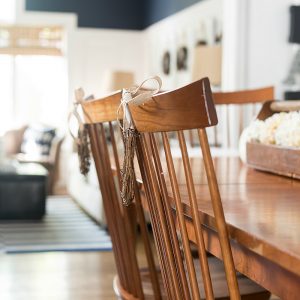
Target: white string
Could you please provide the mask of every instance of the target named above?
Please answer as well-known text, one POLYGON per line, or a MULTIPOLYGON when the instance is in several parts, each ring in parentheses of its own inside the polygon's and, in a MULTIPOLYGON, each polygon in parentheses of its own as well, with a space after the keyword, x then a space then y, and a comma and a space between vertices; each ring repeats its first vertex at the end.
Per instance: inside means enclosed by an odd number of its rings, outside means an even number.
POLYGON ((129 128, 134 129, 134 128, 131 115, 128 106, 129 103, 131 103, 138 106, 143 104, 147 102, 153 95, 157 94, 160 90, 162 85, 162 81, 160 77, 156 76, 149 78, 145 80, 137 87, 135 87, 127 89, 123 89, 122 92, 122 96, 120 104, 117 110, 117 117, 119 124, 120 128, 124 131, 124 130, 129 128), (157 84, 157 88, 152 90, 141 91, 146 82, 151 81, 149 80, 154 80, 157 84), (123 125, 121 124, 119 116, 121 107, 122 109, 123 107, 123 125))

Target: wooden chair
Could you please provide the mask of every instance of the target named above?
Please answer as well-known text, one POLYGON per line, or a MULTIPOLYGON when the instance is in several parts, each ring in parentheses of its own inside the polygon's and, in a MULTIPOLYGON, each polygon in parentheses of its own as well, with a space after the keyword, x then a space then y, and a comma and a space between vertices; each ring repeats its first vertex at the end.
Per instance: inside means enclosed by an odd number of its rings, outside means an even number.
POLYGON ((121 93, 119 92, 105 98, 82 102, 82 106, 85 116, 86 125, 88 128, 92 152, 95 163, 106 216, 108 229, 111 237, 117 270, 118 274, 114 281, 114 288, 118 296, 122 299, 130 300, 143 299, 162 299, 163 293, 160 287, 161 281, 159 277, 160 272, 156 268, 143 209, 142 209, 140 196, 136 186, 135 201, 128 207, 122 205, 120 198, 120 186, 121 182, 119 157, 121 157, 120 146, 119 140, 117 134, 120 134, 120 128, 116 121, 117 115, 116 113, 121 99, 121 93), (137 236, 136 225, 136 216, 139 225, 147 262, 148 268, 140 269, 136 248, 137 236))
MULTIPOLYGON (((213 97, 214 103, 217 107, 218 114, 221 121, 220 126, 216 126, 212 128, 209 137, 209 141, 211 146, 231 149, 237 146, 237 140, 245 127, 256 114, 259 110, 258 106, 265 102, 274 99, 274 87, 263 87, 265 88, 243 90, 231 92, 217 92, 213 93, 213 97), (234 114, 234 122, 232 122, 232 114, 234 114)), ((189 131, 189 140, 192 147, 196 146, 196 138, 197 134, 193 131, 189 131)))
POLYGON ((237 275, 234 264, 221 200, 205 128, 217 125, 217 117, 210 87, 209 80, 205 78, 182 88, 169 92, 155 95, 148 101, 140 106, 129 104, 130 112, 139 135, 136 145, 136 151, 147 200, 150 212, 154 235, 158 251, 162 274, 168 298, 173 300, 192 299, 240 299, 268 299, 271 294, 242 275, 237 275), (218 235, 224 263, 224 268, 222 263, 216 259, 207 256, 201 220, 198 209, 198 200, 196 194, 197 187, 194 182, 191 166, 183 130, 190 130, 197 129, 205 166, 218 235), (179 184, 177 178, 168 133, 176 131, 179 140, 185 180, 179 184), (199 259, 192 258, 189 236, 194 234, 197 246, 199 259), (187 229, 183 200, 189 203, 191 219, 188 220, 190 225, 187 229), (162 139, 164 153, 160 152, 158 146, 162 139))

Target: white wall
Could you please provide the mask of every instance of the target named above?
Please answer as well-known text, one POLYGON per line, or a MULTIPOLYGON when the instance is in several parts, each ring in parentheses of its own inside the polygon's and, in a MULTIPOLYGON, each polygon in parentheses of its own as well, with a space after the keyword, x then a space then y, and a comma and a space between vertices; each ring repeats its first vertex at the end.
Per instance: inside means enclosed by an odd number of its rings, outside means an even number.
POLYGON ((247 56, 247 42, 248 38, 247 34, 248 22, 248 6, 249 0, 226 0, 226 4, 223 8, 223 36, 222 47, 223 51, 222 56, 222 90, 235 90, 242 89, 246 87, 247 56))
POLYGON ((224 8, 224 17, 227 21, 224 24, 224 63, 223 76, 225 79, 223 82, 223 89, 228 90, 254 88, 271 85, 275 86, 276 93, 276 97, 282 99, 282 93, 285 87, 282 83, 288 72, 294 53, 292 45, 288 43, 289 25, 289 6, 300 1, 286 0, 227 0, 227 4, 224 8))
POLYGON ((89 93, 93 93, 97 95, 102 94, 104 77, 107 71, 112 70, 130 71, 134 73, 136 82, 140 82, 144 78, 143 51, 143 33, 138 31, 121 30, 89 29, 79 28, 72 34, 71 43, 68 56, 72 73, 77 76, 73 80, 73 86, 81 86, 89 93))
POLYGON ((207 30, 208 43, 213 43, 212 39, 213 35, 213 19, 217 19, 221 27, 222 19, 222 0, 204 0, 156 23, 149 27, 145 30, 146 42, 145 54, 147 65, 147 76, 157 74, 163 78, 163 89, 170 89, 178 87, 191 82, 191 73, 193 58, 193 53, 197 40, 200 36, 201 23, 204 23, 207 30), (178 47, 185 45, 188 49, 188 71, 176 71, 176 52, 178 47), (165 50, 169 50, 171 54, 171 65, 170 74, 166 76, 162 71, 162 57, 165 50))
POLYGON ((288 72, 293 55, 293 49, 292 45, 288 43, 290 17, 289 10, 289 6, 295 1, 287 0, 253 0, 249 2, 248 47, 248 61, 247 87, 254 87, 268 85, 275 85, 277 89, 277 96, 281 98, 282 87, 282 83, 288 72))

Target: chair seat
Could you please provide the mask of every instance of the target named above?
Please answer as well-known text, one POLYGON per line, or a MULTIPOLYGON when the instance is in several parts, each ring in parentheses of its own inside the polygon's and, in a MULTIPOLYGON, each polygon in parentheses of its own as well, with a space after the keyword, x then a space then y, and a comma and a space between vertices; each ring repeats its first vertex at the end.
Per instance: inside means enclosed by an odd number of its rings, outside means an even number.
MULTIPOLYGON (((229 296, 223 263, 218 259, 214 257, 209 257, 208 260, 212 278, 215 299, 221 300, 230 299, 229 296)), ((237 276, 242 300, 266 300, 270 298, 270 293, 263 288, 246 277, 239 273, 238 272, 237 276)), ((150 275, 149 271, 145 268, 140 270, 141 274, 143 289, 145 297, 145 300, 150 300, 155 299, 153 293, 150 275)), ((120 286, 117 275, 114 281, 114 289, 117 295, 120 299, 129 300, 139 300, 127 292, 120 286)), ((203 284, 201 278, 200 263, 198 259, 194 259, 194 263, 200 288, 200 291, 202 298, 205 294, 203 284)), ((159 277, 159 281, 161 286, 162 296, 163 299, 168 299, 164 289, 160 271, 158 269, 159 277)))

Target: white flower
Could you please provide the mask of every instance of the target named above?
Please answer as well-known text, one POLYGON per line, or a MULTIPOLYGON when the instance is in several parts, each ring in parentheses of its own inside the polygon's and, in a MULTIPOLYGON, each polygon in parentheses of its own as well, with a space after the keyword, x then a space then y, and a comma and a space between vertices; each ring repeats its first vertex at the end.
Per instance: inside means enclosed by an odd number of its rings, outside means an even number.
POLYGON ((240 147, 247 142, 257 142, 265 144, 274 144, 287 147, 300 147, 300 112, 280 112, 282 113, 277 113, 268 118, 264 121, 258 120, 253 121, 243 132, 240 139, 240 147))
POLYGON ((288 118, 285 119, 278 127, 275 133, 275 142, 277 145, 289 147, 300 147, 300 112, 292 112, 288 114, 288 118))
POLYGON ((251 123, 247 128, 245 128, 241 136, 242 137, 247 141, 254 141, 259 142, 260 140, 260 136, 262 131, 265 131, 265 125, 264 121, 258 120, 256 120, 252 122, 251 123))
POLYGON ((268 118, 264 121, 265 126, 262 129, 259 134, 259 141, 264 144, 275 144, 275 133, 279 125, 288 117, 288 113, 282 112, 281 113, 277 113, 268 118))

